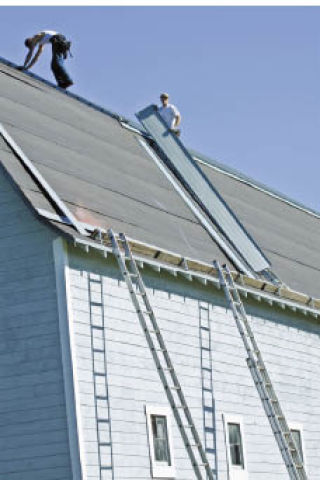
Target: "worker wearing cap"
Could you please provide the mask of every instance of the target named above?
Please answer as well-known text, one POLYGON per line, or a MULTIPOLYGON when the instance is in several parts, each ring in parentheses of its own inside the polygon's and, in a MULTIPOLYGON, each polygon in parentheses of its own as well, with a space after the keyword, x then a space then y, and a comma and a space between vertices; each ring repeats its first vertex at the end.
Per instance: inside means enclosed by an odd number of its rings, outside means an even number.
POLYGON ((160 101, 161 99, 162 106, 158 108, 158 112, 170 130, 178 136, 180 135, 180 129, 177 128, 181 121, 181 117, 180 113, 177 108, 173 105, 169 103, 169 95, 166 93, 162 93, 160 96, 160 101))

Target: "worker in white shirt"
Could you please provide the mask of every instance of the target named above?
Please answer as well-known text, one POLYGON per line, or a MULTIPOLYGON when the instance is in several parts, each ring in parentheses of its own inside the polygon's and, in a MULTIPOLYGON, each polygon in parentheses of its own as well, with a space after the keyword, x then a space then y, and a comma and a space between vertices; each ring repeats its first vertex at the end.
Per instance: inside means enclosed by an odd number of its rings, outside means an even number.
POLYGON ((160 115, 169 128, 170 131, 180 137, 181 130, 177 128, 181 121, 181 117, 180 113, 177 108, 173 105, 169 103, 169 97, 168 93, 162 93, 160 96, 160 101, 161 99, 162 106, 157 109, 160 115))
POLYGON ((40 32, 29 38, 25 39, 25 45, 29 50, 24 62, 24 66, 18 67, 21 70, 27 70, 31 68, 37 61, 42 52, 45 45, 50 43, 51 39, 58 34, 58 32, 47 30, 40 32), (36 53, 32 59, 32 57, 34 50, 38 45, 38 49, 36 53))

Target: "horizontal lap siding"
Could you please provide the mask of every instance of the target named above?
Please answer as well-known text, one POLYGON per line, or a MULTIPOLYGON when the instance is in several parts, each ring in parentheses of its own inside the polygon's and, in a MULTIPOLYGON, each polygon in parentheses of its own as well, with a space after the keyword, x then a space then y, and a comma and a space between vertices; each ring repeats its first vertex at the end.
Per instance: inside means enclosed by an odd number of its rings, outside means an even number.
MULTIPOLYGON (((85 445, 91 480, 98 480, 98 464, 92 370, 88 284, 88 271, 101 276, 103 280, 108 376, 115 474, 115 480, 150 479, 150 465, 144 406, 148 404, 168 405, 146 341, 124 282, 119 280, 119 273, 113 259, 103 261, 99 256, 82 254, 72 248, 70 278, 74 321, 75 343, 78 365, 78 376, 85 445)), ((287 480, 288 476, 247 366, 244 348, 232 315, 220 306, 225 300, 215 288, 202 288, 198 282, 186 282, 182 279, 174 279, 164 274, 159 275, 144 269, 148 293, 196 424, 203 439, 203 422, 199 338, 199 299, 204 306, 209 305, 212 335, 213 377, 216 407, 219 480, 228 480, 222 414, 241 415, 244 425, 244 439, 250 480, 287 480)), ((320 457, 317 452, 320 439, 320 393, 318 369, 319 359, 319 326, 308 318, 262 304, 251 304, 248 308, 251 323, 278 395, 289 422, 302 424, 307 468, 311 480, 319 479, 320 457)), ((195 479, 189 461, 173 418, 173 436, 177 475, 177 479, 195 479)), ((97 310, 95 321, 100 316, 97 310)))
MULTIPOLYGON (((145 405, 169 405, 144 335, 134 309, 125 283, 104 275, 103 282, 107 353, 108 384, 110 401, 115 479, 151 478, 149 452, 146 424, 145 405)), ((172 298, 160 291, 147 289, 159 323, 196 424, 202 436, 203 426, 199 346, 199 313, 197 300, 182 300, 179 296, 172 298)), ((74 268, 70 272, 72 292, 75 340, 77 356, 79 386, 84 426, 85 448, 87 452, 87 464, 97 468, 98 463, 92 369, 88 283, 87 271, 81 272, 74 268)), ((177 479, 194 479, 194 474, 178 430, 172 418, 174 448, 177 479)), ((92 471, 92 479, 98 480, 98 469, 92 471)))
POLYGON ((54 269, 52 247, 53 234, 33 216, 1 171, 0 172, 0 328, 0 477, 9 480, 33 480, 37 478, 44 480, 71 480, 65 401, 63 382, 54 269))
MULTIPOLYGON (((255 309, 255 314, 248 317, 288 423, 302 423, 307 471, 311 480, 319 479, 320 460, 318 447, 320 440, 320 390, 318 370, 315 366, 320 355, 319 326, 311 321, 293 314, 291 318, 278 310, 265 307, 265 311, 255 309)), ((212 306, 212 327, 215 394, 218 420, 222 412, 242 416, 244 423, 244 436, 250 478, 257 480, 287 480, 288 476, 284 466, 265 414, 245 362, 246 355, 231 313, 220 307, 212 306)), ((218 447, 221 452, 219 456, 220 474, 219 480, 228 480, 224 454, 224 437, 222 425, 218 422, 218 447)))

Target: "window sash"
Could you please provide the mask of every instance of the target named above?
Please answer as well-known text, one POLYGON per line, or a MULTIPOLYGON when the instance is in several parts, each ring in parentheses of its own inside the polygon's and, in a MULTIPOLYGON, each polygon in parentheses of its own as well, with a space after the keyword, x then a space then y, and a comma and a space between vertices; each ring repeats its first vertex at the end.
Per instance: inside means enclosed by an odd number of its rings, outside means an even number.
POLYGON ((168 436, 167 421, 165 416, 157 415, 151 415, 151 420, 153 439, 154 457, 156 462, 158 462, 171 467, 171 463, 169 445, 168 436))
POLYGON ((244 461, 242 443, 240 424, 234 423, 228 423, 228 429, 229 443, 230 455, 231 465, 240 467, 244 470, 244 461))

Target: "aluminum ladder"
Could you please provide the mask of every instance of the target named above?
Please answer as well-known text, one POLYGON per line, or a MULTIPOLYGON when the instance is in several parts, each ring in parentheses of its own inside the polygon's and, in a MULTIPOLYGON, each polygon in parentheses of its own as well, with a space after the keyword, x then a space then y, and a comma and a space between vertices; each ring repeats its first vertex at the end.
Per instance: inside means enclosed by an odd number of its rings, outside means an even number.
POLYGON ((110 229, 108 233, 112 246, 113 252, 118 262, 122 274, 126 282, 130 295, 156 366, 159 375, 186 448, 195 474, 198 480, 216 480, 216 475, 210 465, 192 417, 167 349, 147 294, 138 266, 133 256, 127 240, 124 234, 119 234, 118 240, 112 230, 110 229))
POLYGON ((104 317, 103 286, 103 281, 100 275, 89 273, 88 278, 89 307, 90 317, 91 344, 92 360, 95 415, 96 419, 99 471, 99 480, 114 480, 114 474, 112 439, 110 413, 110 408, 107 373, 107 358, 104 317))
POLYGON ((214 265, 218 273, 220 284, 224 291, 226 297, 231 309, 248 356, 247 363, 267 416, 291 480, 307 480, 307 476, 299 453, 277 397, 267 370, 246 315, 244 307, 230 271, 227 265, 220 266, 219 262, 215 261, 214 265))

